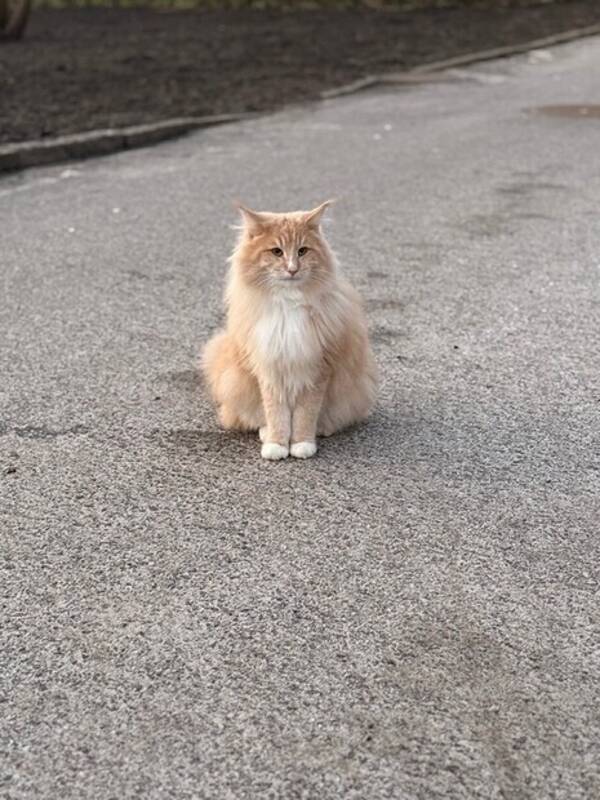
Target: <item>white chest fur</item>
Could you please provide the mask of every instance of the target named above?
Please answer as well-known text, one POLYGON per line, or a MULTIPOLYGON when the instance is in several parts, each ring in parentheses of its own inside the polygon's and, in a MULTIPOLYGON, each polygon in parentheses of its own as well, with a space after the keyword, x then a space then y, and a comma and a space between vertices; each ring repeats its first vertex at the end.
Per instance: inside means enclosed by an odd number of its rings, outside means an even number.
POLYGON ((304 304, 300 293, 286 293, 272 298, 268 305, 266 305, 256 325, 255 332, 255 343, 261 359, 265 364, 278 365, 288 368, 294 366, 308 366, 318 360, 319 354, 318 342, 310 316, 310 309, 304 304))

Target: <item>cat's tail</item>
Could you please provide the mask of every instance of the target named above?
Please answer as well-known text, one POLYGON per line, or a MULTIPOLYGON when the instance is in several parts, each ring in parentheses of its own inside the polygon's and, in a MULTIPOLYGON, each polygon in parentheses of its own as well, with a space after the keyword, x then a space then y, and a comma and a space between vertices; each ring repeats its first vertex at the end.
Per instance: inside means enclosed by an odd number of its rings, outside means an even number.
POLYGON ((219 376, 222 371, 220 367, 222 360, 222 353, 226 344, 227 334, 223 331, 218 331, 203 347, 201 351, 198 365, 201 373, 214 401, 218 403, 218 399, 217 392, 219 380, 219 376))

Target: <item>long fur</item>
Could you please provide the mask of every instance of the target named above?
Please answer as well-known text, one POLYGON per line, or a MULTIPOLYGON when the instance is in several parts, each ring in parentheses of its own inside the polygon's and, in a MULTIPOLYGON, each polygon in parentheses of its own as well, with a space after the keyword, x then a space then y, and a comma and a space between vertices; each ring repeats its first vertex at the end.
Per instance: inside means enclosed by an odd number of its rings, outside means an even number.
POLYGON ((289 454, 304 458, 316 452, 316 435, 329 435, 368 416, 376 395, 376 369, 369 345, 366 322, 358 294, 344 278, 320 228, 320 219, 328 203, 310 211, 279 214, 241 210, 244 224, 232 257, 226 294, 227 328, 216 334, 203 350, 202 369, 219 413, 220 422, 226 429, 261 430, 263 458, 281 458, 289 454))

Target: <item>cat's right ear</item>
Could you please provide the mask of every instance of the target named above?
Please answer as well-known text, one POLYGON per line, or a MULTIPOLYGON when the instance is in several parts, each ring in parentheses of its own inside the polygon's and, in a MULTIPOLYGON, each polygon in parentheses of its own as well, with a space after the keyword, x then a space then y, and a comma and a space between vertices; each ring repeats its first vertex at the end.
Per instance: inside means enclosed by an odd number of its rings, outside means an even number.
POLYGON ((235 203, 236 207, 240 213, 242 218, 245 231, 251 235, 256 235, 263 230, 268 221, 268 215, 262 212, 258 212, 250 209, 244 206, 240 203, 235 203))

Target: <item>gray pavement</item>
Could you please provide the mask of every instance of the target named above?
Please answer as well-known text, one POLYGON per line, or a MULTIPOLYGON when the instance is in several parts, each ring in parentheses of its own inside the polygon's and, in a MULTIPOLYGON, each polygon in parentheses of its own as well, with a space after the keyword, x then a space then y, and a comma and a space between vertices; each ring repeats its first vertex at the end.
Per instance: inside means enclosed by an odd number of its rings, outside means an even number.
POLYGON ((600 797, 600 457, 600 118, 534 113, 537 106, 600 102, 600 39, 591 39, 549 52, 481 65, 449 75, 451 82, 355 96, 205 132, 146 151, 22 174, 0 180, 0 509, 2 558, 0 640, 0 797, 99 800, 135 798, 453 799, 590 798, 600 797), (199 347, 222 320, 221 292, 234 221, 231 198, 275 210, 311 206, 332 195, 340 197, 329 232, 343 264, 366 300, 382 382, 378 408, 369 423, 326 441, 314 461, 265 463, 255 437, 221 433, 194 367, 199 347))

